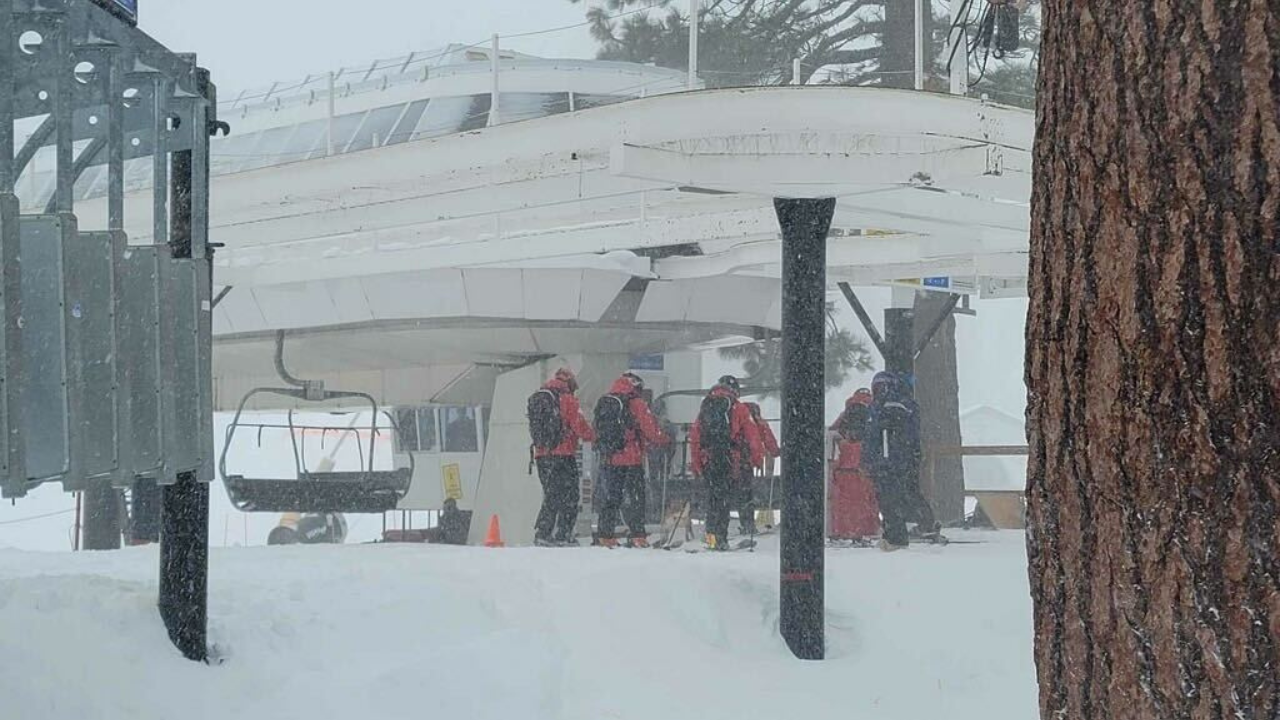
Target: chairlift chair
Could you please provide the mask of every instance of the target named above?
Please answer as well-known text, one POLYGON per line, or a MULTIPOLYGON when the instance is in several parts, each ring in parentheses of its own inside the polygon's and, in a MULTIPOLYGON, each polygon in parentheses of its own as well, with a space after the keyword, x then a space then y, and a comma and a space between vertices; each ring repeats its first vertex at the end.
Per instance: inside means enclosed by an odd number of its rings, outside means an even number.
POLYGON ((226 432, 219 464, 219 471, 232 504, 242 512, 347 513, 381 513, 395 509, 408 492, 414 471, 413 455, 409 453, 409 466, 387 470, 374 470, 376 440, 379 432, 379 415, 385 417, 392 432, 397 432, 396 423, 389 413, 380 409, 375 399, 367 393, 325 390, 322 382, 297 380, 283 366, 283 331, 277 334, 276 369, 281 378, 294 387, 261 387, 253 389, 243 397, 226 432), (307 468, 298 440, 291 409, 288 423, 295 464, 295 478, 267 478, 227 472, 227 455, 245 408, 252 398, 261 394, 270 394, 316 403, 355 398, 367 402, 372 410, 369 431, 369 444, 358 471, 317 471, 307 468))

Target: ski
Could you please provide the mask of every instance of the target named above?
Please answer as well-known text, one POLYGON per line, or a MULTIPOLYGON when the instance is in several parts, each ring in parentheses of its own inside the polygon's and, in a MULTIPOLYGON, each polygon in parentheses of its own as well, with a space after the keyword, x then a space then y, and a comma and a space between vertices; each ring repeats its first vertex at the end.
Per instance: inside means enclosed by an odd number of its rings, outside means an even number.
POLYGON ((758 543, 748 538, 733 544, 723 549, 713 550, 705 546, 688 548, 685 548, 685 552, 691 554, 695 554, 703 552, 714 553, 729 553, 741 551, 750 551, 754 549, 758 543))

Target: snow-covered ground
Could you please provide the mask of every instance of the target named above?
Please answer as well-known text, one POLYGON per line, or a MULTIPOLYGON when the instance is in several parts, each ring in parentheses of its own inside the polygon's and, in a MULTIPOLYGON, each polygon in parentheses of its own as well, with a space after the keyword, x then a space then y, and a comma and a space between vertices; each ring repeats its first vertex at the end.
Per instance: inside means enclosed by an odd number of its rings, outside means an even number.
POLYGON ((1021 533, 967 533, 984 544, 920 547, 888 555, 870 549, 828 551, 828 662, 794 661, 778 636, 776 539, 768 537, 758 552, 726 555, 630 550, 363 545, 216 549, 211 555, 211 637, 224 662, 211 668, 183 660, 170 646, 155 609, 157 558, 155 547, 81 554, 0 551, 0 716, 25 720, 87 718, 111 720, 274 720, 330 718, 661 719, 765 718, 895 720, 967 718, 1026 720, 1036 715, 1029 598, 1021 533))

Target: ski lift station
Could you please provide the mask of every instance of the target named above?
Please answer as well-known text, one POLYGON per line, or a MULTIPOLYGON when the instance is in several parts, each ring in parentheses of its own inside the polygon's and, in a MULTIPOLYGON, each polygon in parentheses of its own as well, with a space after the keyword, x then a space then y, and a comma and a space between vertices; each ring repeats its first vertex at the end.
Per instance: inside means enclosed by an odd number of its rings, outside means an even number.
MULTIPOLYGON (((209 481, 220 474, 231 503, 249 513, 440 511, 449 498, 478 517, 501 516, 509 544, 528 544, 542 493, 530 476, 525 400, 557 366, 573 367, 588 407, 623 370, 641 372, 673 423, 693 418, 707 349, 780 337, 783 357, 784 465, 781 566, 782 632, 799 657, 822 657, 822 493, 822 336, 826 294, 839 286, 902 285, 968 298, 1023 295, 1027 271, 1033 114, 960 96, 869 87, 795 86, 705 89, 691 73, 618 62, 544 59, 490 47, 454 46, 220 96, 207 71, 137 30, 131 0, 15 2, 0 6, 0 318, 0 492, 15 498, 48 481, 73 491, 154 478, 162 490, 160 607, 171 637, 188 658, 204 659, 209 481), (264 477, 262 457, 283 447, 294 472, 264 477), (214 438, 213 412, 235 413, 226 431, 214 438)), ((891 367, 902 339, 886 315, 886 338, 873 337, 891 367)), ((483 536, 485 522, 472 522, 472 542, 483 536)))
MULTIPOLYGON (((689 89, 684 72, 626 63, 538 58, 484 47, 453 46, 224 95, 217 112, 235 131, 211 141, 210 238, 223 246, 213 264, 213 406, 220 411, 247 410, 227 444, 224 470, 237 508, 265 511, 439 510, 449 494, 481 518, 499 512, 510 543, 529 543, 541 492, 529 478, 524 399, 560 363, 579 372, 587 405, 620 373, 637 364, 657 393, 702 387, 701 349, 776 336, 782 324, 782 248, 774 197, 835 197, 826 266, 829 286, 912 283, 938 291, 986 298, 1022 295, 1026 284, 1032 113, 945 94, 844 86, 689 89), (290 443, 293 434, 311 460, 283 486, 244 475, 261 442, 290 443), (375 414, 291 433, 248 412, 310 407, 318 400, 327 408, 376 409, 375 414), (361 453, 348 470, 314 475, 325 450, 353 422, 361 453), (285 393, 249 393, 281 383, 277 365, 292 382, 285 393)), ((105 217, 105 168, 94 167, 76 185, 82 224, 105 217)), ((124 222, 131 242, 153 242, 150 207, 143 203, 124 222)), ((125 161, 126 191, 147 193, 149 158, 125 161)), ((668 412, 693 416, 697 399, 674 398, 668 412)), ((47 180, 30 173, 35 206, 47 180)))

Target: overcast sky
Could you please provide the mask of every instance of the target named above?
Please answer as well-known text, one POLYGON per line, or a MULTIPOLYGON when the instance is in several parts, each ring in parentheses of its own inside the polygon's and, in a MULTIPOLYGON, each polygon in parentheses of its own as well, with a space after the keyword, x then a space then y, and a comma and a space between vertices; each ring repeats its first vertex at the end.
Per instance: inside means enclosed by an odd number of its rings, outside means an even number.
MULTIPOLYGON (((440 0, 362 0, 356 3, 333 0, 224 0, 217 2, 190 0, 140 0, 140 27, 175 51, 197 53, 201 64, 211 69, 215 82, 224 90, 237 90, 416 51, 436 48, 452 43, 487 42, 493 33, 516 34, 583 23, 586 6, 562 0, 468 0, 451 4, 440 0)), ((593 57, 595 46, 584 26, 510 41, 506 46, 536 55, 566 57, 593 57)))

